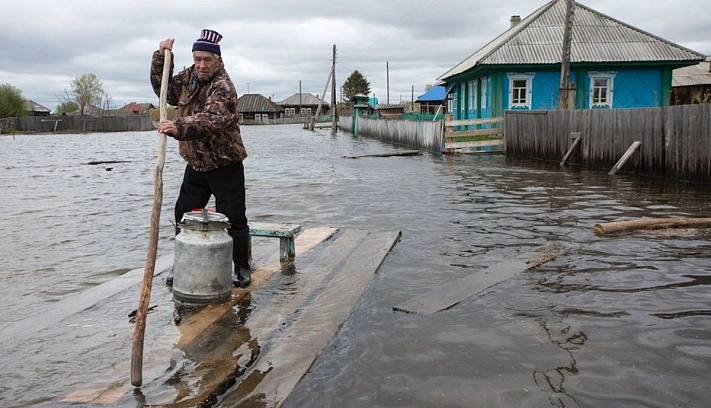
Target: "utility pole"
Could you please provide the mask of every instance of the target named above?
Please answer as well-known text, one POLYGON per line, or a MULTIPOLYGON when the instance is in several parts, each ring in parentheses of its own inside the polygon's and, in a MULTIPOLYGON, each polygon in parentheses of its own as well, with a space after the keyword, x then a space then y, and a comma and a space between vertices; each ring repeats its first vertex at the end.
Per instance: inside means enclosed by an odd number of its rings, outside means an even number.
POLYGON ((300 79, 299 84, 299 111, 298 113, 299 117, 300 117, 302 109, 302 83, 300 79))
POLYGON ((559 91, 558 110, 565 110, 569 109, 570 88, 570 84, 568 78, 570 71, 570 54, 572 35, 572 30, 574 15, 575 0, 566 0, 566 12, 562 51, 561 66, 561 75, 559 91))
POLYGON ((389 62, 386 61, 386 86, 387 90, 386 97, 386 104, 390 105, 388 104, 390 104, 389 94, 390 96, 389 87, 389 62))
POLYGON ((410 112, 413 113, 414 111, 414 85, 412 85, 411 96, 411 103, 410 112))
POLYGON ((335 71, 336 63, 336 46, 334 43, 333 47, 332 66, 332 73, 331 80, 332 78, 331 89, 331 109, 332 107, 331 117, 332 121, 331 134, 334 135, 337 133, 338 113, 336 103, 336 75, 335 71))

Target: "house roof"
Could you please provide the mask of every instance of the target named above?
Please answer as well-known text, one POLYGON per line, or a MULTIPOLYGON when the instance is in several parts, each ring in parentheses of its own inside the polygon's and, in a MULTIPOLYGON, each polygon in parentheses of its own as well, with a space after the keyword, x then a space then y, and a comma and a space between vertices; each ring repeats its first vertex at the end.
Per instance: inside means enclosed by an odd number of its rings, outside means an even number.
POLYGON ((672 87, 683 86, 711 85, 711 57, 707 57, 706 60, 696 65, 694 65, 676 69, 673 72, 672 87))
MULTIPOLYGON (((575 2, 570 55, 571 63, 677 62, 681 66, 705 59, 704 55, 641 30, 575 2)), ((562 46, 566 15, 566 0, 552 0, 503 33, 469 57, 442 75, 439 79, 443 80, 462 73, 478 66, 501 65, 560 64, 562 59, 562 46)))
POLYGON ((238 98, 238 107, 239 111, 244 113, 249 112, 259 112, 263 113, 278 112, 283 112, 283 108, 282 108, 267 98, 260 94, 244 94, 238 98))
POLYGON ((51 113, 51 110, 31 100, 25 100, 25 111, 30 112, 42 112, 51 113))
POLYGON ((403 109, 407 106, 406 105, 405 103, 398 103, 394 104, 379 104, 375 106, 376 111, 377 110, 398 109, 403 109))
POLYGON ((135 102, 132 102, 127 104, 118 110, 130 111, 145 112, 153 105, 149 104, 139 104, 135 102), (146 106, 149 105, 151 106, 146 106))
POLYGON ((432 87, 429 91, 422 95, 417 98, 416 102, 442 102, 446 97, 445 91, 445 87, 441 85, 437 85, 432 87))
POLYGON ((318 105, 320 101, 322 106, 328 107, 330 105, 325 101, 321 101, 320 98, 309 93, 297 93, 293 95, 278 103, 278 105, 285 106, 313 105, 318 105))

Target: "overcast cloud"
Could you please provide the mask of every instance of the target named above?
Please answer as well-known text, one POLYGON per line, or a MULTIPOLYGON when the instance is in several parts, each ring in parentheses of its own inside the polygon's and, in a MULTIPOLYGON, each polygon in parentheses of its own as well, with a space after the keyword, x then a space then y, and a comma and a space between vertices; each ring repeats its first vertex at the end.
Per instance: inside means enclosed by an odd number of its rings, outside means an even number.
MULTIPOLYGON (((218 30, 224 37, 221 44, 223 58, 239 94, 258 93, 280 101, 298 92, 300 80, 303 93, 323 93, 331 64, 332 45, 337 47, 337 84, 339 88, 352 71, 359 70, 371 84, 371 90, 381 102, 386 102, 388 71, 390 102, 410 101, 414 85, 414 97, 424 93, 425 86, 507 29, 511 15, 527 16, 548 2, 544 0, 373 0, 333 1, 313 0, 305 2, 286 0, 239 1, 195 0, 150 1, 44 0, 0 0, 0 83, 9 83, 22 91, 24 98, 33 100, 54 111, 59 103, 56 96, 68 90, 71 79, 90 72, 98 76, 116 109, 132 101, 158 103, 148 81, 150 57, 161 39, 175 37, 176 68, 191 65, 191 46, 203 28, 218 30)), ((706 55, 711 55, 711 8, 708 0, 650 0, 644 1, 586 0, 582 4, 643 30, 706 55)))

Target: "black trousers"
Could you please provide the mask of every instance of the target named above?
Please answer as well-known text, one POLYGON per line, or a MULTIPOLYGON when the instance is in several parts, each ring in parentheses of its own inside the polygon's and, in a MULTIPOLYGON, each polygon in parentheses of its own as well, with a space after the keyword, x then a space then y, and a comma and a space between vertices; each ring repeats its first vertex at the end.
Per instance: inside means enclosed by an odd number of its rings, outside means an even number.
POLYGON ((213 194, 215 198, 216 211, 228 217, 231 227, 229 231, 231 235, 236 233, 242 235, 248 232, 248 221, 246 215, 244 170, 242 162, 205 172, 200 172, 193 169, 188 165, 185 170, 180 192, 175 207, 175 216, 176 224, 181 221, 184 213, 197 209, 203 209, 206 205, 213 194))

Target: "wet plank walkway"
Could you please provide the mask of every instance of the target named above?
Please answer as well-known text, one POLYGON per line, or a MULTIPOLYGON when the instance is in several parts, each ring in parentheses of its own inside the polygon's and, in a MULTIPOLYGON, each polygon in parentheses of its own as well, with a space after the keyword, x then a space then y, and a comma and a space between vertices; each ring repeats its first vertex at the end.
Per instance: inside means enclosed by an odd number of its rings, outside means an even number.
MULTIPOLYGON (((48 370, 57 371, 58 382, 40 384, 48 390, 44 403, 50 406, 135 406, 139 405, 182 406, 243 406, 276 407, 281 405, 337 331, 400 236, 400 231, 377 232, 323 227, 304 230, 296 239, 296 263, 283 269, 276 246, 266 239, 255 239, 253 246, 253 285, 249 290, 235 289, 230 301, 223 304, 190 309, 174 304, 170 290, 163 283, 163 273, 170 265, 172 257, 158 259, 147 323, 143 370, 144 385, 136 390, 130 383, 130 359, 133 325, 127 322, 127 314, 136 308, 143 269, 132 271, 116 279, 56 303, 45 315, 16 322, 2 328, 3 343, 0 350, 7 358, 5 368, 35 366, 37 371, 48 370), (178 325, 173 321, 176 314, 182 318, 178 325), (21 352, 29 346, 34 353, 21 352)), ((33 386, 24 379, 23 386, 33 386)), ((19 384, 5 384, 11 388, 19 384)))

